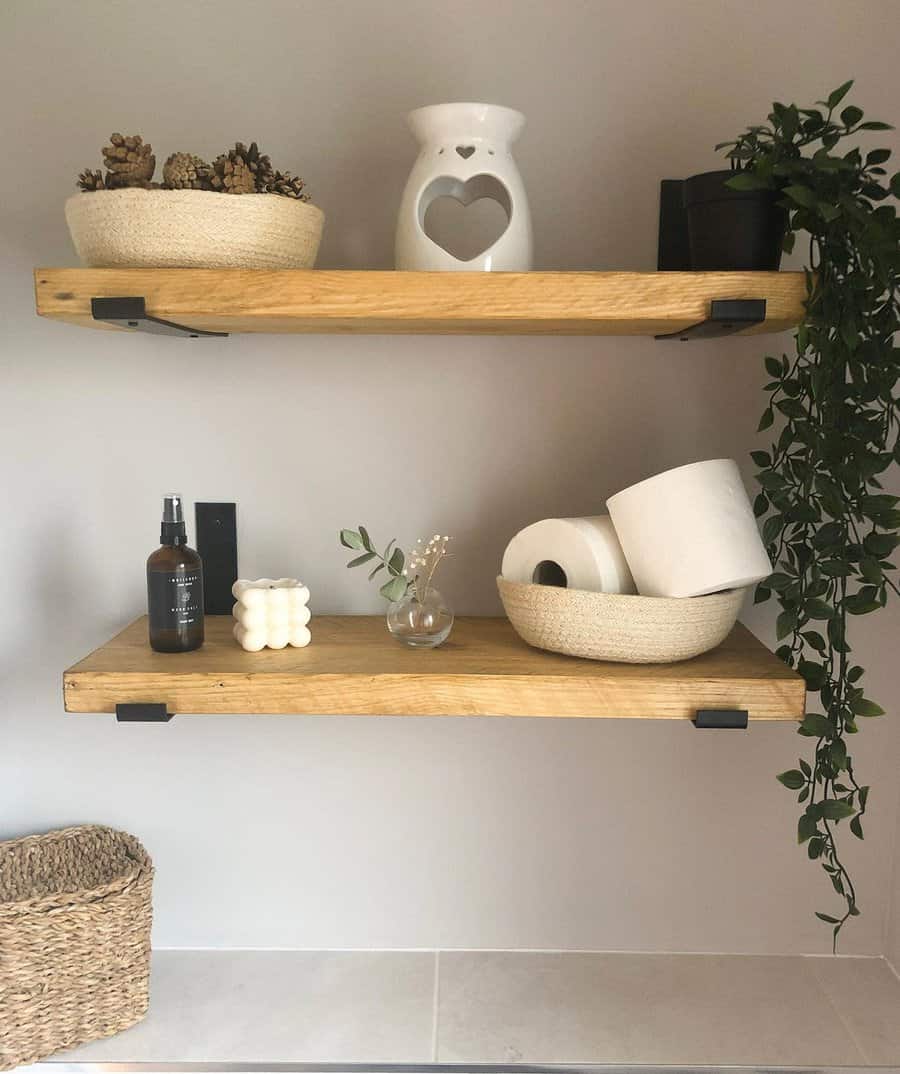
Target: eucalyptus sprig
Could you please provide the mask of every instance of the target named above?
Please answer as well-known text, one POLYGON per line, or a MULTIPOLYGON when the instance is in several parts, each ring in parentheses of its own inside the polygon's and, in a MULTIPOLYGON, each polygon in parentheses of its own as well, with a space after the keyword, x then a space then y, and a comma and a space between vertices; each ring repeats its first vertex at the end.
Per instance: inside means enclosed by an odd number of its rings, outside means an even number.
POLYGON ((894 342, 900 326, 900 222, 889 195, 900 197, 900 172, 887 181, 884 166, 892 154, 886 149, 836 151, 842 141, 864 131, 891 130, 887 123, 864 121, 862 109, 848 104, 835 114, 853 84, 847 81, 812 109, 774 103, 766 125, 751 127, 733 142, 720 144, 738 170, 728 184, 737 189, 775 189, 789 220, 784 249, 792 250, 797 232, 809 234, 805 315, 795 335, 795 355, 766 358, 768 402, 758 430, 771 428, 777 415, 784 425, 769 449, 752 452, 761 488, 754 505, 775 571, 756 591, 757 604, 775 595, 781 607, 776 626, 779 657, 802 674, 809 692, 821 703, 803 719, 798 733, 815 740, 814 756, 777 777, 803 804, 797 835, 811 859, 820 861, 843 905, 838 914, 815 914, 832 928, 833 948, 847 919, 860 914, 855 887, 837 847, 837 828, 844 820, 861 840, 870 787, 858 783, 848 745, 860 718, 882 715, 882 708, 864 695, 864 668, 851 658, 848 618, 882 609, 890 592, 899 593, 890 556, 900 542, 898 498, 885 493, 879 477, 900 459, 896 387, 900 368, 900 350, 894 342))
POLYGON ((411 581, 404 575, 405 555, 402 549, 396 545, 396 539, 392 538, 383 552, 379 553, 373 544, 366 528, 360 525, 356 531, 348 529, 340 530, 339 541, 345 548, 363 552, 347 563, 347 567, 351 568, 370 563, 375 559, 379 561, 367 576, 370 582, 384 569, 390 576, 389 580, 380 586, 379 593, 391 602, 399 600, 406 594, 411 581))

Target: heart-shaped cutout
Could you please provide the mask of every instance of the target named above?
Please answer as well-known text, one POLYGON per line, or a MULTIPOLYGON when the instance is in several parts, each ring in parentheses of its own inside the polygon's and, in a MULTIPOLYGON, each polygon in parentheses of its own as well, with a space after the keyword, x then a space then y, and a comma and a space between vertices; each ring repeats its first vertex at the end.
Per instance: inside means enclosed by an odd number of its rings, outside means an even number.
POLYGON ((428 185, 420 198, 418 210, 419 224, 426 236, 447 253, 461 262, 473 261, 492 247, 508 229, 512 210, 511 200, 507 189, 496 177, 482 174, 465 181, 449 176, 438 177, 428 185))
POLYGON ((475 151, 475 146, 456 146, 456 151, 458 155, 464 159, 467 159, 473 155, 475 151))

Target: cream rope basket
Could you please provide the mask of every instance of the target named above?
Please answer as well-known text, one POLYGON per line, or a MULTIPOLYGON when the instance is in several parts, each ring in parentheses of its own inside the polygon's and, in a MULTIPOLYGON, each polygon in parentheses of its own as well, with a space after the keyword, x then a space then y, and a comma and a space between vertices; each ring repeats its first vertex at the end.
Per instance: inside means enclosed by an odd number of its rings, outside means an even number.
POLYGON ((325 216, 316 205, 273 194, 250 194, 234 195, 198 190, 148 190, 128 188, 75 194, 66 201, 65 213, 73 243, 82 262, 89 267, 159 267, 268 269, 311 268, 316 262, 325 216))
POLYGON ((735 589, 698 597, 667 598, 599 593, 541 585, 510 582, 498 576, 497 583, 506 613, 514 629, 525 642, 535 647, 577 657, 628 663, 667 663, 692 658, 720 644, 734 627, 747 589, 735 589))
POLYGON ((117 1033, 141 1019, 148 1009, 149 989, 152 864, 141 844, 128 834, 100 826, 80 826, 0 843, 0 1071, 40 1060, 58 1050, 117 1033))

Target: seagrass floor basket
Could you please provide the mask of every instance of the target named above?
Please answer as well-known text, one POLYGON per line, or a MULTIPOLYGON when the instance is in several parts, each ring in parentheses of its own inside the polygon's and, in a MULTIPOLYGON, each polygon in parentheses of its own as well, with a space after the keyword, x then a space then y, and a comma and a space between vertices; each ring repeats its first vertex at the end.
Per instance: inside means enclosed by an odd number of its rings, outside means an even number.
POLYGON ((152 864, 142 845, 131 835, 102 826, 78 826, 0 843, 0 1071, 39 1060, 59 1050, 117 1033, 141 1019, 148 1009, 149 989, 152 864))

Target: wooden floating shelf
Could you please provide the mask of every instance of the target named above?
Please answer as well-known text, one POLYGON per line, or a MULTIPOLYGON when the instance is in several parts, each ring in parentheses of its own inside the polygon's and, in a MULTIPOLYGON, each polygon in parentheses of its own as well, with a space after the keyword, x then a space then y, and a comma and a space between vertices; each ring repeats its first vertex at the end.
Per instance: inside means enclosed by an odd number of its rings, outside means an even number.
POLYGON ((743 330, 742 334, 782 331, 794 327, 802 318, 806 284, 802 273, 684 272, 551 272, 501 273, 292 270, 132 269, 47 268, 35 270, 36 305, 39 315, 88 327, 120 330, 92 319, 91 298, 143 297, 150 316, 199 330, 232 333, 357 333, 655 335, 675 333, 708 319, 712 300, 765 299, 766 321, 743 330))
POLYGON ((206 618, 206 645, 193 653, 170 655, 155 653, 149 648, 145 616, 64 673, 65 708, 70 712, 114 712, 118 703, 164 703, 170 713, 257 714, 693 718, 697 709, 747 709, 752 720, 799 720, 804 713, 804 682, 739 624, 720 647, 693 660, 667 665, 631 665, 590 661, 537 651, 520 641, 505 618, 460 617, 448 642, 434 651, 411 650, 389 636, 382 616, 318 616, 310 623, 313 641, 309 648, 245 653, 232 639, 232 618, 214 615, 206 618))

